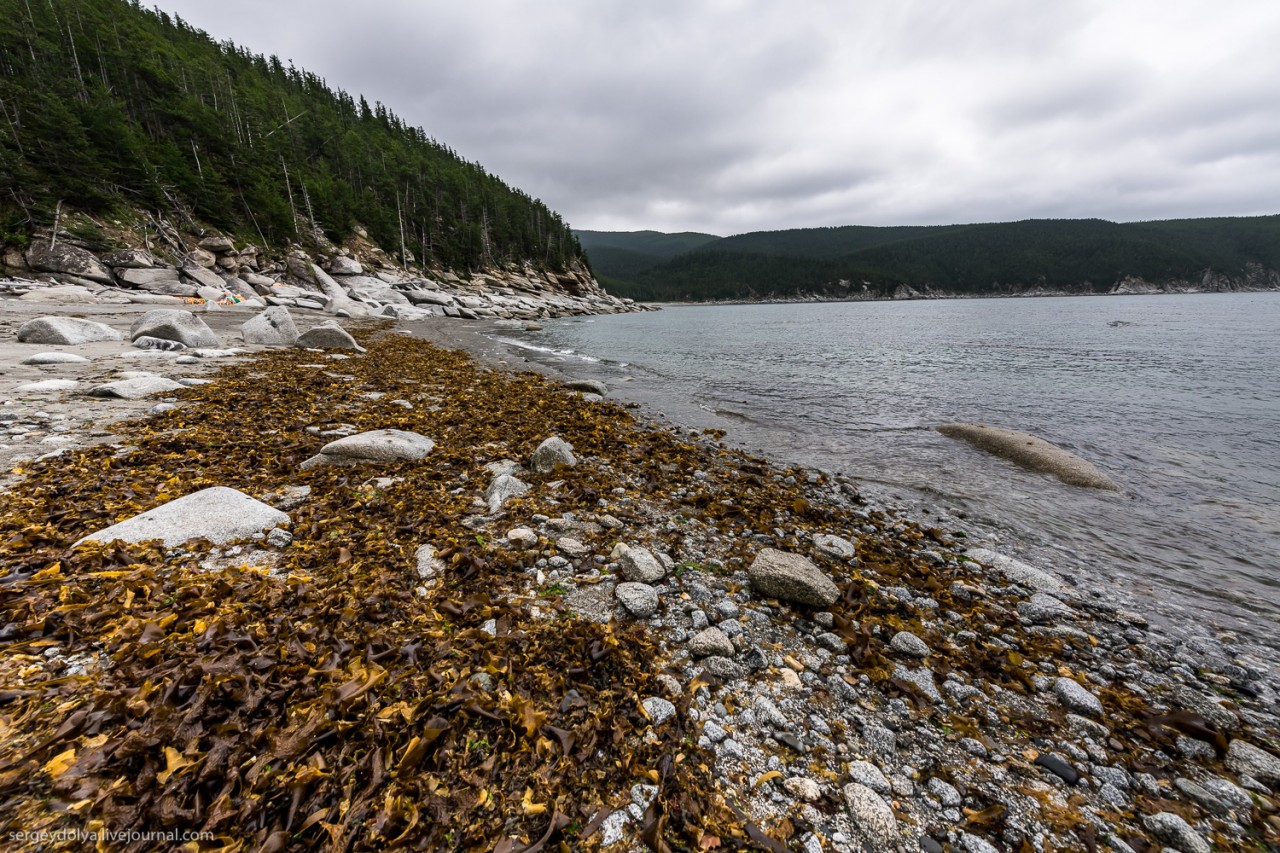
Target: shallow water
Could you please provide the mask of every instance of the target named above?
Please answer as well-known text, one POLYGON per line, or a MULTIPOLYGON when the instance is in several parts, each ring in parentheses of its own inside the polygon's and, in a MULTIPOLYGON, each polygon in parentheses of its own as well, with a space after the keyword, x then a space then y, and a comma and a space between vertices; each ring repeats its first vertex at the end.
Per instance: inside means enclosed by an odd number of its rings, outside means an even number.
POLYGON ((618 395, 650 405, 682 424, 726 428, 731 442, 774 458, 839 470, 886 488, 912 490, 999 531, 1010 543, 1051 550, 1063 561, 1169 607, 1274 643, 1280 631, 1280 294, 1259 294, 970 300, 666 308, 662 312, 546 321, 543 332, 495 330, 490 337, 528 358, 608 382, 618 395), (932 427, 947 421, 984 422, 1032 432, 1086 457, 1123 486, 1122 495, 1069 487, 938 434, 932 427))

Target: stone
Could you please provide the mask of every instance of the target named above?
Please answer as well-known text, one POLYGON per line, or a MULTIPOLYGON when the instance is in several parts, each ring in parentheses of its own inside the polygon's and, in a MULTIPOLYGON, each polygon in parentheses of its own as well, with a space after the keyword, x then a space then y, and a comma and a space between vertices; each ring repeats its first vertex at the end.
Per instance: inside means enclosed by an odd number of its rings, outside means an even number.
POLYGON ((190 494, 118 523, 78 541, 75 546, 90 542, 124 541, 131 544, 158 539, 171 548, 196 538, 205 538, 218 545, 250 537, 252 534, 291 523, 288 515, 239 491, 225 487, 212 487, 190 494))
POLYGON ((1183 853, 1212 853, 1211 845, 1190 826, 1181 816, 1168 812, 1161 812, 1144 818, 1143 824, 1158 840, 1183 853))
POLYGON ((783 779, 783 787, 792 797, 803 802, 814 802, 821 798, 822 794, 820 785, 814 780, 808 777, 794 776, 783 779))
POLYGON ((1089 717, 1102 717, 1104 709, 1100 700, 1076 681, 1070 678, 1060 677, 1054 681, 1053 690, 1059 701, 1070 711, 1089 717))
POLYGON ((64 242, 59 242, 52 245, 47 241, 38 241, 31 244, 26 253, 26 261, 31 270, 69 275, 108 285, 115 283, 110 270, 88 251, 64 242))
POLYGON ((29 365, 85 364, 89 363, 90 359, 73 353, 59 352, 45 352, 35 354, 22 360, 20 364, 29 365))
POLYGON ((88 288, 78 285, 71 284, 67 285, 52 285, 32 290, 19 297, 20 301, 62 304, 99 304, 105 301, 116 301, 101 298, 88 288))
POLYGON ((926 791, 934 796, 944 807, 949 808, 959 807, 962 802, 962 797, 954 786, 939 777, 931 777, 925 784, 926 791))
POLYGON ((826 534, 817 534, 813 536, 814 547, 821 553, 833 559, 846 560, 854 559, 856 555, 856 549, 853 543, 848 540, 838 536, 826 534))
POLYGON ((538 541, 538 536, 535 531, 527 527, 519 527, 511 529, 507 532, 506 537, 509 543, 518 548, 524 549, 528 549, 537 545, 538 541))
POLYGON ((1070 595, 1070 588, 1057 578, 1018 560, 987 549, 971 548, 964 555, 975 562, 992 568, 1010 582, 1022 584, 1036 590, 1047 593, 1059 598, 1070 595))
POLYGON ((122 340, 123 336, 120 332, 105 324, 77 318, 46 316, 33 319, 23 324, 17 332, 17 340, 22 343, 54 345, 76 345, 95 342, 122 340))
POLYGON ((93 387, 87 393, 92 397, 136 400, 163 393, 171 393, 185 388, 181 383, 160 376, 143 376, 110 382, 93 387))
POLYGON ((892 791, 892 786, 880 769, 870 762, 862 760, 850 761, 848 775, 852 781, 863 785, 882 795, 890 795, 892 791))
POLYGON ((444 562, 437 557, 437 550, 433 545, 423 544, 415 552, 416 573, 421 580, 430 580, 439 576, 446 568, 444 562))
POLYGON ((617 585, 615 589, 615 597, 630 614, 638 618, 648 618, 657 613, 659 606, 659 598, 655 589, 648 584, 631 582, 625 582, 617 585))
POLYGON ((343 287, 339 284, 323 270, 315 264, 309 264, 312 279, 318 284, 326 297, 324 308, 325 313, 336 316, 355 317, 363 317, 369 314, 367 308, 351 298, 343 287))
POLYGON ((960 845, 965 853, 1000 853, 999 849, 981 837, 962 832, 960 835, 960 845))
POLYGON ((282 528, 277 527, 271 530, 267 535, 265 541, 268 546, 273 548, 280 549, 287 547, 293 542, 293 534, 282 528))
POLYGON ((102 255, 101 262, 114 269, 149 269, 156 265, 155 258, 147 251, 134 248, 127 248, 102 255))
POLYGON ((208 347, 217 347, 219 342, 217 337, 204 321, 191 312, 178 309, 159 309, 149 311, 137 320, 131 327, 130 338, 135 341, 140 337, 145 336, 180 342, 189 348, 208 347))
POLYGON ((918 669, 910 669, 901 665, 896 665, 894 670, 893 677, 907 682, 914 685, 927 697, 932 701, 939 704, 943 702, 943 698, 937 687, 933 671, 927 667, 922 667, 918 669))
POLYGON ((133 345, 135 348, 160 351, 181 351, 187 348, 185 345, 177 341, 152 337, 143 335, 134 340, 133 345))
POLYGON ((575 559, 579 559, 589 554, 591 549, 579 540, 571 537, 562 537, 556 540, 555 544, 557 551, 569 558, 575 559))
POLYGON ((1022 618, 1033 624, 1045 624, 1072 619, 1075 615, 1075 611, 1055 597, 1046 593, 1036 592, 1027 602, 1020 602, 1017 606, 1017 611, 1022 618))
POLYGON ((891 648, 899 653, 916 658, 926 658, 930 652, 928 645, 918 637, 911 633, 904 631, 900 631, 894 635, 890 642, 891 648))
POLYGON ((869 787, 855 782, 845 785, 842 791, 849 814, 856 832, 862 836, 863 840, 872 845, 872 849, 885 850, 897 848, 899 842, 897 822, 892 810, 882 797, 869 787))
POLYGON ((597 380, 583 379, 567 381, 564 386, 571 390, 596 394, 604 398, 608 393, 608 389, 605 383, 597 380))
POLYGON ((530 489, 529 485, 511 474, 502 474, 493 478, 486 490, 485 494, 490 513, 496 513, 511 499, 527 493, 530 489))
POLYGON ((623 545, 620 553, 617 557, 618 569, 620 575, 627 580, 646 583, 653 583, 665 578, 666 570, 662 563, 649 551, 635 546, 623 545))
POLYGON ((338 439, 322 447, 319 454, 303 463, 301 467, 305 469, 327 464, 361 464, 374 462, 388 464, 406 461, 418 461, 427 455, 435 446, 435 441, 420 434, 396 429, 385 429, 364 432, 338 439))
POLYGON ((336 255, 331 259, 329 271, 332 275, 361 275, 364 271, 362 266, 353 258, 342 255, 336 255))
POLYGON ((147 268, 131 268, 119 270, 116 275, 122 284, 129 287, 140 287, 145 288, 159 284, 182 284, 178 271, 174 269, 149 267, 147 268))
POLYGON ((1119 486, 1089 462, 1032 434, 983 424, 953 423, 937 427, 939 432, 951 438, 962 439, 985 451, 1009 460, 1032 471, 1049 474, 1070 485, 1119 492, 1119 486))
POLYGON ((299 338, 300 334, 286 306, 274 306, 268 308, 247 321, 241 326, 241 334, 245 344, 269 346, 293 346, 299 338))
POLYGON ((736 649, 728 636, 718 628, 708 627, 693 636, 688 645, 689 653, 696 658, 712 656, 720 656, 730 658, 736 654, 736 649))
POLYGON ((763 596, 789 602, 816 607, 828 607, 839 598, 839 589, 812 561, 800 555, 767 548, 758 554, 748 570, 748 574, 753 588, 763 596))
POLYGON ((1238 774, 1251 776, 1263 782, 1273 785, 1280 784, 1280 759, 1273 754, 1240 739, 1233 739, 1229 745, 1225 766, 1238 774))
POLYGON ((358 345, 352 336, 347 332, 335 321, 327 321, 316 326, 301 334, 296 340, 294 345, 300 348, 333 349, 338 350, 351 350, 359 352, 365 352, 364 348, 358 345))
POLYGON ((198 288, 208 288, 212 291, 218 293, 225 291, 225 284, 223 279, 216 273, 202 265, 187 262, 182 265, 181 270, 182 274, 194 282, 198 288))
POLYGON ((1080 773, 1065 760, 1056 755, 1045 753, 1038 756, 1033 763, 1046 769, 1061 778, 1069 785, 1073 785, 1080 779, 1080 773))
POLYGON ((563 465, 569 467, 576 466, 577 462, 572 446, 556 435, 543 441, 534 452, 530 461, 531 468, 540 473, 548 473, 563 465))
POLYGON ((234 250, 234 245, 230 239, 221 235, 213 235, 202 238, 198 243, 199 247, 208 251, 219 254, 227 253, 234 250))
POLYGON ((15 392, 32 393, 51 393, 75 390, 79 385, 79 381, 69 379, 48 379, 24 384, 14 388, 15 392))
POLYGON ((675 706, 669 701, 660 697, 648 697, 641 702, 642 707, 654 727, 660 726, 675 716, 676 712, 675 706))

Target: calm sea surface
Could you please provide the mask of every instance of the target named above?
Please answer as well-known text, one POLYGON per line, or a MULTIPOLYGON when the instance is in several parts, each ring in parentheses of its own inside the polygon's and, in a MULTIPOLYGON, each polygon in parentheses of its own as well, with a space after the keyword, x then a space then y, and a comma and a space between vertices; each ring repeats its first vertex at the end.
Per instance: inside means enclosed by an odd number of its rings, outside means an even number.
POLYGON ((555 363, 570 374, 604 379, 619 397, 634 399, 684 425, 725 427, 729 441, 775 459, 843 471, 869 484, 868 490, 963 513, 1008 543, 1064 570, 1114 582, 1163 606, 1168 616, 1198 618, 1271 643, 1280 638, 1280 294, 1012 299, 670 308, 654 313, 547 321, 543 332, 492 331, 491 336, 527 358, 555 363), (1087 458, 1123 485, 1123 495, 1069 487, 944 437, 932 428, 947 421, 977 421, 1033 432, 1087 458))

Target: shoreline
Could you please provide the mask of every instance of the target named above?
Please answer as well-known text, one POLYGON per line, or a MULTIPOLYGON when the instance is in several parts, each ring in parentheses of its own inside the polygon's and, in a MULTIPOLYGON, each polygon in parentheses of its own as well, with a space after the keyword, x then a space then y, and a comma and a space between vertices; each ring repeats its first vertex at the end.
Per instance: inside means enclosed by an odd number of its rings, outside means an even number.
POLYGON ((666 307, 682 307, 748 305, 855 303, 911 302, 949 300, 1068 298, 1139 296, 1155 296, 1238 295, 1272 293, 1280 293, 1280 288, 1257 288, 1222 291, 1206 290, 1175 290, 1080 292, 1056 291, 1009 293, 959 294, 935 292, 908 297, 818 297, 740 300, 674 301, 636 301, 638 305, 650 306, 659 309, 666 307))
MULTIPOLYGON (((261 669, 269 718, 302 720, 319 696, 334 695, 343 738, 401 767, 431 713, 445 723, 436 745, 357 804, 371 819, 387 796, 425 798, 429 778, 468 780, 443 795, 458 815, 474 815, 476 789, 488 791, 488 816, 418 838, 452 850, 518 827, 516 848, 569 830, 633 846, 645 831, 688 843, 768 832, 789 850, 987 849, 1139 842, 1199 850, 1181 828, 1228 851, 1275 833, 1276 789, 1267 761, 1228 741, 1280 744, 1275 670, 1232 652, 1229 637, 1163 635, 1111 591, 1075 585, 869 500, 849 477, 769 463, 725 446, 715 432, 694 433, 568 390, 530 362, 480 361, 365 328, 366 355, 274 350, 217 361, 214 384, 180 391, 181 407, 130 425, 135 449, 121 457, 105 448, 66 450, 59 464, 38 463, 1 498, 9 534, 43 518, 40 539, 5 547, 5 622, 59 602, 72 608, 31 636, 6 632, 0 662, 8 692, 0 720, 13 743, 0 751, 0 783, 36 826, 61 827, 111 818, 111 809, 91 806, 82 820, 34 802, 35 784, 67 797, 110 776, 93 757, 135 765, 134 819, 153 827, 164 795, 191 808, 210 786, 210 741, 175 739, 157 705, 134 722, 177 757, 149 758, 113 739, 121 710, 107 696, 235 655, 237 631, 292 651, 261 669), (228 485, 262 497, 299 482, 313 491, 292 513, 292 542, 285 547, 65 550, 74 537, 202 485, 228 485), (415 429, 437 442, 424 462, 296 472, 341 420, 360 428, 415 429), (824 608, 781 603, 758 590, 750 568, 767 547, 803 555, 839 592, 824 608), (486 504, 495 462, 527 467, 534 446, 554 433, 573 444, 576 464, 545 473, 510 468, 531 490, 495 510, 486 504), (108 713, 99 729, 46 739, 79 709, 108 713), (305 642, 285 620, 262 620, 254 601, 295 612, 313 633, 305 642), (602 731, 549 673, 578 671, 572 692, 609 719, 602 731), (286 662, 311 655, 314 686, 293 685, 286 662), (430 653, 396 651, 411 635, 450 637, 430 653), (134 586, 166 593, 118 610, 116 591, 134 586), (599 669, 593 646, 615 650, 609 684, 583 677, 599 669), (124 476, 84 482, 90 461, 124 476), (224 589, 217 601, 189 598, 212 582, 224 589), (414 555, 424 541, 435 548, 439 566, 414 555), (579 779, 600 773, 585 800, 579 779), (40 710, 52 689, 62 710, 40 710), (97 679, 65 675, 78 666, 97 679)), ((286 824, 290 776, 320 754, 331 768, 345 767, 328 723, 315 717, 315 753, 278 755, 279 780, 249 772, 268 826, 286 824)), ((244 728, 230 749, 276 755, 253 719, 214 702, 205 715, 244 728)), ((479 345, 480 330, 442 322, 399 326, 438 341, 479 345)), ((313 811, 333 809, 341 790, 318 777, 301 790, 313 811)))

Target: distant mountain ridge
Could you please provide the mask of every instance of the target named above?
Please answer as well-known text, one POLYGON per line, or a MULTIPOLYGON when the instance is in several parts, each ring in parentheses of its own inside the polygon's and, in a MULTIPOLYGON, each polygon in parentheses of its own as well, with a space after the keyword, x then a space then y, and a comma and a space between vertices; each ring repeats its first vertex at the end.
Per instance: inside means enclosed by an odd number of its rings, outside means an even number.
POLYGON ((863 299, 1073 293, 1263 290, 1280 289, 1280 215, 1117 223, 1099 219, 1032 220, 935 226, 849 226, 754 232, 717 239, 706 235, 663 235, 657 232, 577 232, 596 274, 613 293, 638 299, 664 301, 863 299))

